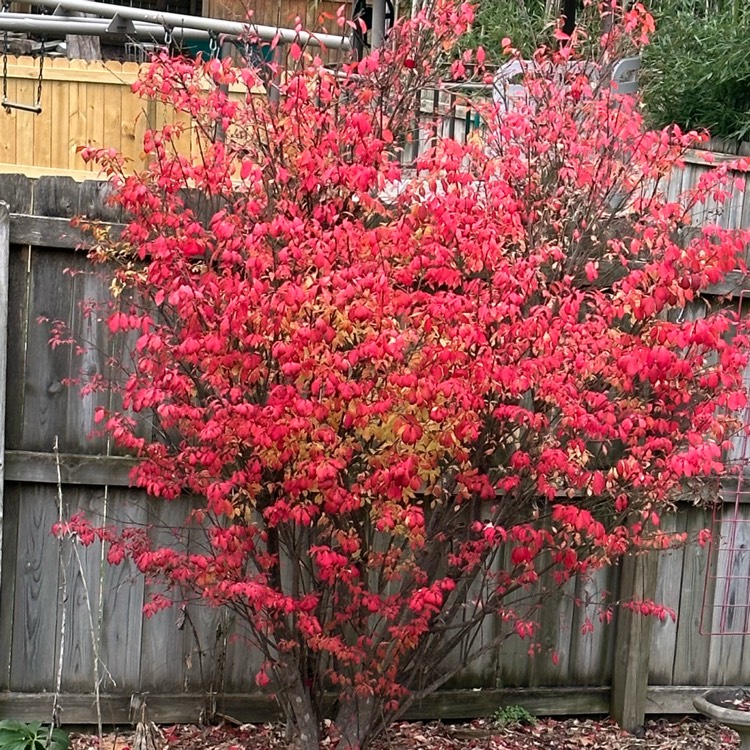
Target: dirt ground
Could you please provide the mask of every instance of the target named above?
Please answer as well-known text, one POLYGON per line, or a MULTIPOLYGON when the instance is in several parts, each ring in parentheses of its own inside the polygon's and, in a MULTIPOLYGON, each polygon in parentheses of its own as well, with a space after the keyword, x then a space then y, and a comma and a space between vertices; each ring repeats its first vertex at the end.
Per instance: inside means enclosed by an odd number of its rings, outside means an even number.
MULTIPOLYGON (((650 720, 637 734, 626 733, 609 721, 588 719, 539 719, 532 725, 497 727, 489 720, 480 720, 464 724, 420 723, 398 723, 375 744, 373 750, 671 750, 714 750, 739 747, 739 740, 734 732, 710 721, 685 718, 650 720)), ((248 725, 238 726, 223 725, 211 727, 188 725, 162 727, 158 733, 125 731, 105 734, 101 746, 96 735, 74 734, 71 750, 282 750, 287 747, 280 725, 248 725)), ((333 739, 325 738, 320 748, 331 747, 333 739)))

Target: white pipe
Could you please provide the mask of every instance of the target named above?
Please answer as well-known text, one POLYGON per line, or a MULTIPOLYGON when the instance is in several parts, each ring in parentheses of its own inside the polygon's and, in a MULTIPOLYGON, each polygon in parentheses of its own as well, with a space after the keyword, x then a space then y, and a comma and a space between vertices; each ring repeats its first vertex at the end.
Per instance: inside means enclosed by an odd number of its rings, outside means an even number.
POLYGON ((55 8, 59 7, 65 10, 86 13, 108 18, 118 16, 122 18, 165 26, 173 30, 183 27, 201 30, 231 37, 255 36, 263 40, 270 41, 278 37, 281 42, 288 43, 296 42, 303 45, 322 46, 329 49, 349 49, 351 45, 349 38, 343 35, 321 34, 249 23, 245 24, 231 21, 172 13, 164 13, 118 5, 101 3, 94 0, 35 0, 35 5, 55 8))
MULTIPOLYGON (((120 36, 163 39, 165 35, 165 28, 154 24, 134 23, 135 33, 121 32, 110 30, 110 21, 106 19, 82 18, 75 17, 68 19, 58 16, 31 16, 23 14, 0 12, 0 33, 4 31, 62 37, 69 35, 98 36, 120 36)), ((192 39, 206 39, 210 33, 199 29, 175 28, 170 32, 174 37, 192 39)))
POLYGON ((372 10, 371 47, 375 49, 382 47, 385 36, 385 0, 373 0, 372 10))

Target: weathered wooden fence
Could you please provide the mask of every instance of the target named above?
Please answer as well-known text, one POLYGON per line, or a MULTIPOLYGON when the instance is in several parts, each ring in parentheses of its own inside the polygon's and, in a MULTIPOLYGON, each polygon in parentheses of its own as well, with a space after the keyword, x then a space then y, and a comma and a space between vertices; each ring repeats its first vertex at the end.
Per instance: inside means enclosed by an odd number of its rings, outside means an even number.
MULTIPOLYGON (((152 717, 163 721, 196 720, 201 711, 219 710, 239 718, 262 720, 273 714, 273 701, 256 690, 253 679, 261 660, 230 615, 195 604, 144 619, 140 611, 150 586, 127 565, 110 568, 97 544, 77 550, 59 544, 49 533, 58 516, 58 476, 66 513, 79 509, 109 522, 147 524, 166 541, 186 512, 181 502, 165 504, 128 487, 129 458, 113 454, 105 437, 90 435, 93 412, 103 395, 81 396, 64 382, 72 373, 105 371, 110 350, 99 326, 81 313, 80 301, 104 296, 106 281, 88 273, 65 273, 86 268, 85 255, 74 251, 82 238, 69 226, 69 218, 81 213, 115 223, 122 217, 101 202, 108 185, 97 181, 75 182, 69 178, 2 175, 0 179, 0 199, 11 207, 7 221, 0 210, 0 295, 8 293, 7 356, 5 441, 0 588, 0 716, 46 718, 61 660, 62 720, 71 724, 95 720, 92 698, 96 673, 99 677, 104 721, 127 722, 131 695, 147 693, 152 717), (78 356, 66 348, 50 349, 48 328, 38 322, 40 318, 72 320, 74 334, 99 344, 103 353, 78 356)), ((570 585, 540 611, 539 651, 530 657, 529 643, 512 637, 498 650, 466 668, 447 690, 427 700, 412 713, 450 718, 489 714, 505 701, 548 713, 606 713, 614 700, 621 712, 636 691, 646 690, 646 710, 661 713, 692 711, 691 697, 708 685, 750 683, 750 636, 701 635, 700 625, 707 565, 721 565, 721 554, 709 560, 709 549, 692 544, 648 562, 642 557, 570 585), (598 623, 598 596, 606 589, 615 599, 655 585, 657 598, 677 612, 677 620, 649 623, 620 612, 609 625, 598 623)), ((686 500, 669 522, 674 530, 695 532, 711 524, 708 513, 686 500)), ((734 196, 722 221, 750 224, 750 188, 734 196)), ((734 601, 747 601, 746 583, 726 581, 708 592, 708 605, 728 592, 734 601)), ((709 167, 698 154, 676 179, 684 188, 709 167)), ((738 275, 715 292, 737 295, 744 280, 738 275)), ((740 517, 750 521, 750 506, 738 505, 740 517)), ((735 506, 728 502, 724 514, 734 520, 735 506)), ((488 623, 488 636, 502 624, 488 623)))

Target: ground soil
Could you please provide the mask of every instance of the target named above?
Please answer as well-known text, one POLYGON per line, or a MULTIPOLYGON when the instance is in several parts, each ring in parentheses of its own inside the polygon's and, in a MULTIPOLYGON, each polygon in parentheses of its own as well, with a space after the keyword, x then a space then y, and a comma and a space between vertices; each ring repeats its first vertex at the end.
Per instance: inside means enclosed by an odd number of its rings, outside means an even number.
MULTIPOLYGON (((498 727, 490 720, 481 720, 463 724, 433 723, 399 723, 374 745, 373 750, 715 750, 739 747, 739 740, 734 732, 710 721, 685 718, 650 720, 634 734, 625 732, 609 721, 588 719, 539 719, 532 725, 498 727)), ((282 728, 277 725, 223 725, 208 727, 188 725, 171 726, 148 732, 142 724, 138 733, 131 730, 108 733, 100 741, 95 735, 75 734, 71 750, 283 750, 287 747, 282 728)), ((323 749, 334 744, 329 737, 320 744, 323 749)))

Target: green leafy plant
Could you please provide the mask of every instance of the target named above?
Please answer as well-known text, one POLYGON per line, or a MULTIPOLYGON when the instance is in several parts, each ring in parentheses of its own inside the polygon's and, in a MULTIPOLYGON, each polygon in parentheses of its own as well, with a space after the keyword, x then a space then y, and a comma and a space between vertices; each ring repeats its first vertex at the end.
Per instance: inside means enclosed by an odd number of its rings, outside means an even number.
POLYGON ((673 1, 660 3, 654 9, 657 29, 651 44, 645 49, 641 79, 647 116, 653 126, 660 127, 674 122, 686 129, 708 129, 712 135, 728 139, 747 140, 750 136, 750 49, 747 44, 750 33, 750 12, 732 4, 718 5, 709 12, 691 7, 689 3, 673 1))
POLYGON ((68 734, 59 728, 52 728, 39 722, 22 722, 14 720, 2 720, 0 724, 0 750, 68 750, 70 743, 68 734))
MULTIPOLYGON (((746 44, 750 34, 750 4, 736 0, 644 0, 644 5, 656 20, 656 30, 644 50, 640 78, 646 117, 651 127, 660 128, 674 123, 685 129, 707 130, 714 136, 731 140, 750 140, 750 47, 746 44)), ((483 44, 488 59, 498 64, 505 61, 502 40, 508 37, 523 56, 530 57, 539 45, 555 46, 554 31, 558 24, 561 5, 557 0, 478 0, 476 19, 464 44, 469 47, 483 44)), ((600 19, 596 3, 584 3, 576 18, 581 35, 578 46, 580 52, 586 52, 587 44, 597 47, 600 31, 600 19)))
POLYGON ((517 705, 500 706, 493 716, 493 720, 496 725, 501 728, 523 725, 535 725, 537 720, 535 716, 522 706, 517 705))

